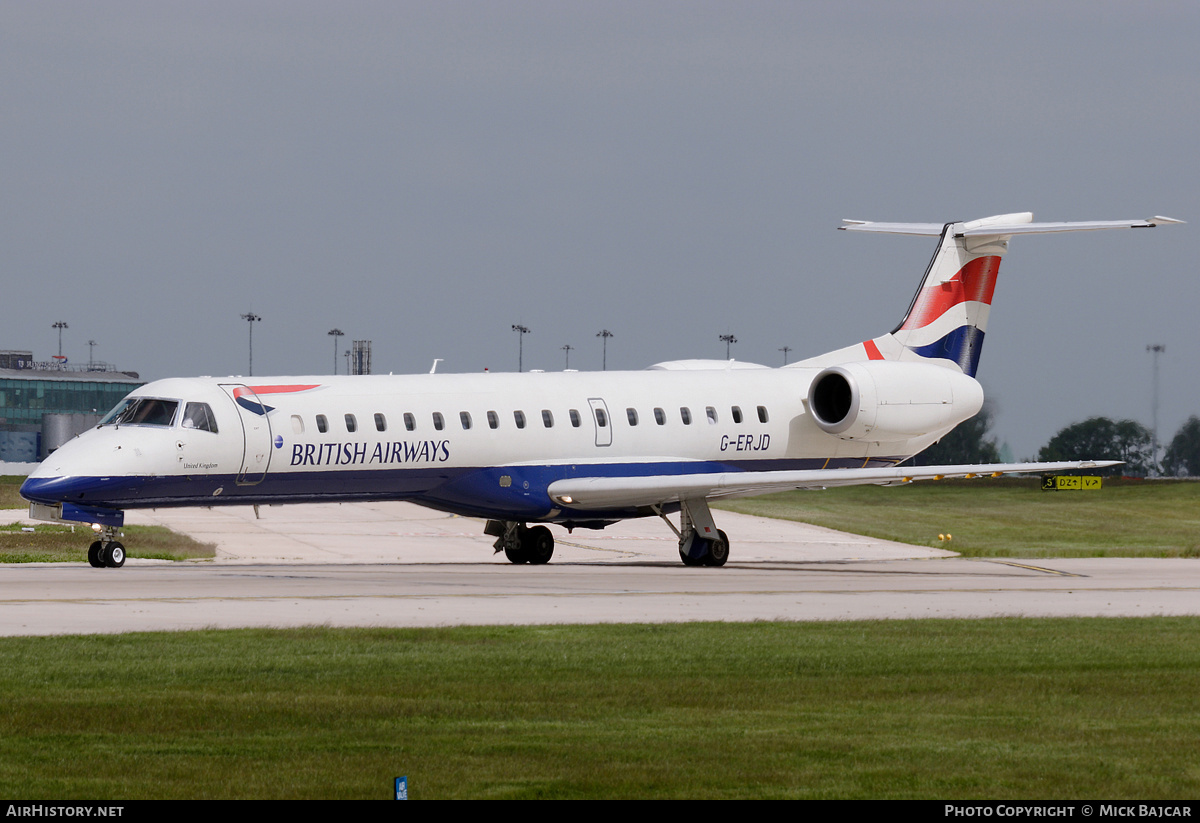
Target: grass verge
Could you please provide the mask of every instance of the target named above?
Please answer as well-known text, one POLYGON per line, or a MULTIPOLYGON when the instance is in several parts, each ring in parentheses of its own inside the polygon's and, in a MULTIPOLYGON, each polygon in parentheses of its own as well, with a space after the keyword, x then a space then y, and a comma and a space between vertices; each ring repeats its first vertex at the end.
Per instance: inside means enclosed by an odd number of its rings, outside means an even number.
POLYGON ((1148 618, 510 627, 395 630, 260 630, 47 638, 0 638, 0 794, 10 798, 387 798, 394 776, 408 775, 412 798, 753 797, 824 798, 1193 798, 1200 794, 1200 718, 1193 706, 1200 685, 1200 618, 1148 618))
POLYGON ((28 508, 29 503, 22 498, 19 493, 20 486, 26 478, 22 476, 12 476, 0 475, 0 509, 13 509, 28 508))
POLYGON ((1046 557, 1200 557, 1200 483, 1189 481, 1155 481, 1106 479, 1100 491, 1041 491, 1038 478, 920 482, 900 487, 865 486, 794 492, 722 502, 720 508, 756 515, 801 521, 830 528, 913 544, 947 548, 967 556, 1046 557), (939 541, 938 534, 952 534, 950 542, 939 541))

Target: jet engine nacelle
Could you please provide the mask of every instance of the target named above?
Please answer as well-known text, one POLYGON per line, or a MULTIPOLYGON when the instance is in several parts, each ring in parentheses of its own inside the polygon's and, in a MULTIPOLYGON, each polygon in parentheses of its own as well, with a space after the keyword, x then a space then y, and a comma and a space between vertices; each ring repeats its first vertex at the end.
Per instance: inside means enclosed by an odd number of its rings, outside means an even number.
POLYGON ((951 369, 926 363, 883 361, 866 361, 830 367, 820 372, 811 384, 808 396, 808 407, 817 425, 826 432, 847 440, 867 440, 881 442, 902 441, 934 433, 943 433, 959 423, 975 415, 983 405, 983 389, 974 378, 951 369))

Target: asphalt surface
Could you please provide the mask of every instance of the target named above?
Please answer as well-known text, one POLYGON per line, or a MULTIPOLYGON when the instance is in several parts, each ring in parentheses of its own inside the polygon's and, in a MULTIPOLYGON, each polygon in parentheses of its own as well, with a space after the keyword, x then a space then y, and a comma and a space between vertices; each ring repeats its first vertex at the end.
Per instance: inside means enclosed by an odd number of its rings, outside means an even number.
MULTIPOLYGON (((658 519, 625 522, 600 532, 553 528, 557 544, 554 560, 546 566, 512 565, 492 548, 480 522, 399 503, 275 507, 251 508, 181 509, 129 513, 130 524, 159 523, 219 546, 216 560, 176 563, 130 559, 123 569, 93 569, 83 564, 0 565, 0 635, 39 635, 262 626, 424 626, 494 624, 934 618, 1006 616, 1128 616, 1200 614, 1200 562, 1194 560, 1104 559, 1028 561, 962 559, 952 553, 867 538, 790 522, 715 511, 717 522, 731 537, 731 559, 723 569, 682 567, 673 533, 658 519)), ((23 516, 23 512, 0 512, 6 523, 23 516)))

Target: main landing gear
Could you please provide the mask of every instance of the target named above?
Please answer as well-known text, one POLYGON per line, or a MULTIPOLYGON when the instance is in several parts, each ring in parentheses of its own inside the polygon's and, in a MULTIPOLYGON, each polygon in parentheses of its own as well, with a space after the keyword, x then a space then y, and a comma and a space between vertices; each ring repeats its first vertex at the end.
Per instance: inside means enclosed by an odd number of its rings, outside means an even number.
POLYGON ((484 533, 497 537, 494 546, 497 552, 504 551, 509 561, 515 564, 545 564, 552 558, 554 550, 554 537, 546 526, 536 526, 528 529, 525 524, 512 521, 492 521, 487 522, 484 533))
POLYGON ((677 530, 660 508, 655 507, 655 511, 679 537, 679 556, 685 566, 708 566, 719 567, 725 565, 729 555, 729 540, 725 532, 716 528, 706 500, 702 498, 681 501, 681 528, 677 530))
POLYGON ((117 535, 117 530, 112 527, 104 527, 100 534, 100 539, 92 543, 88 550, 88 560, 90 565, 95 568, 120 568, 125 564, 126 554, 123 544, 114 539, 117 535))

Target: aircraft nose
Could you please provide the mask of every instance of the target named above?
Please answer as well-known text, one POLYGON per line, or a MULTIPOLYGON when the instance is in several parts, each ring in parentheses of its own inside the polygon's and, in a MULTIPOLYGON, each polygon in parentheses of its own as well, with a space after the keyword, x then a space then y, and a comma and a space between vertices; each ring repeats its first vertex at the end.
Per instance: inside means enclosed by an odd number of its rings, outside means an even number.
POLYGON ((51 504, 65 501, 73 493, 77 494, 80 490, 80 478, 61 476, 43 477, 31 476, 25 480, 20 489, 21 496, 27 500, 40 503, 51 504))

